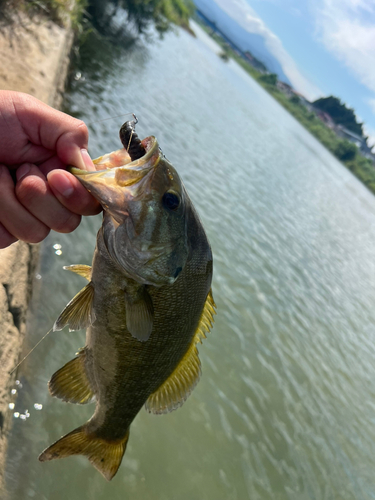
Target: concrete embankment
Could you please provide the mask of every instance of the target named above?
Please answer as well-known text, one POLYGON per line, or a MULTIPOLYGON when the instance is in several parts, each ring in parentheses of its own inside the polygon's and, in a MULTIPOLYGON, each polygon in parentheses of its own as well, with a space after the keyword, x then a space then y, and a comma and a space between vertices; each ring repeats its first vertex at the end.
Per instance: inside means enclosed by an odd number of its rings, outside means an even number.
MULTIPOLYGON (((60 106, 68 69, 73 36, 71 29, 60 27, 48 20, 40 19, 32 20, 19 14, 11 25, 0 27, 0 89, 20 91, 30 94, 56 108, 60 106)), ((31 286, 38 259, 38 246, 18 242, 5 249, 0 251, 0 498, 6 498, 4 471, 8 435, 12 421, 12 413, 9 407, 11 396, 10 392, 15 380, 15 374, 9 375, 18 362, 26 330, 26 313, 31 294, 31 286)))

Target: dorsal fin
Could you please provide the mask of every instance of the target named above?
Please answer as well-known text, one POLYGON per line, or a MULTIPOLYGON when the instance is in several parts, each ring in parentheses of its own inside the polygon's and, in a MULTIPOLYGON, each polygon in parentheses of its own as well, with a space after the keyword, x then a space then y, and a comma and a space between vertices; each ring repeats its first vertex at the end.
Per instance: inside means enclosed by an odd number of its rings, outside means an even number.
POLYGON ((81 265, 80 264, 76 265, 64 266, 63 269, 66 270, 73 272, 83 277, 89 281, 91 280, 91 277, 92 267, 87 265, 81 265))
POLYGON ((86 350, 82 348, 79 352, 77 357, 67 363, 54 374, 48 384, 51 395, 59 398, 66 402, 81 404, 85 404, 91 402, 95 396, 88 380, 85 369, 85 362, 86 350))
POLYGON ((84 329, 91 325, 95 320, 95 315, 92 308, 94 295, 94 287, 92 282, 90 282, 68 303, 54 324, 53 331, 58 331, 63 329, 67 325, 69 325, 69 331, 84 329))
POLYGON ((145 404, 145 409, 151 413, 158 414, 168 413, 180 407, 186 400, 198 382, 201 374, 201 365, 196 344, 206 338, 206 334, 210 331, 214 321, 213 317, 215 313, 216 306, 212 296, 212 291, 210 290, 205 303, 198 326, 189 348, 179 364, 165 382, 152 394, 149 397, 145 404))

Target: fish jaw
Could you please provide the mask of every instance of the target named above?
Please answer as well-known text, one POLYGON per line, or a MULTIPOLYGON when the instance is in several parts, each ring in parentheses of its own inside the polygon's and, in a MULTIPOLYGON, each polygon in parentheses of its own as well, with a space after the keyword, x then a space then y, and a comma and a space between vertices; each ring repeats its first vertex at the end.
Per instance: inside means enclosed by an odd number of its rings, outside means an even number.
POLYGON ((159 164, 161 153, 155 137, 151 136, 142 141, 143 146, 145 147, 146 153, 143 157, 137 160, 118 167, 104 169, 93 172, 70 167, 69 170, 82 184, 99 202, 106 211, 120 224, 130 215, 126 208, 128 200, 135 197, 141 188, 142 180, 159 164))
POLYGON ((127 276, 141 284, 159 286, 173 284, 185 266, 189 251, 187 241, 187 220, 189 212, 189 203, 185 190, 177 172, 161 152, 155 137, 148 137, 141 142, 147 153, 142 157, 124 166, 93 172, 89 172, 71 169, 71 171, 102 205, 105 213, 103 219, 102 232, 105 245, 110 256, 123 270, 127 276))

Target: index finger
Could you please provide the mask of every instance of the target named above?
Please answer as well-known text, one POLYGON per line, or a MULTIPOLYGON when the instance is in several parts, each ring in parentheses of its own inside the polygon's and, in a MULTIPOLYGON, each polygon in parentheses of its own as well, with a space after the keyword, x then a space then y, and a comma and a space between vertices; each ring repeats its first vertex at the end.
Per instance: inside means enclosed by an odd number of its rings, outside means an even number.
POLYGON ((81 151, 86 151, 88 144, 88 129, 84 122, 51 107, 43 103, 37 99, 29 95, 16 92, 9 92, 9 96, 13 103, 17 118, 21 125, 23 130, 29 141, 28 147, 25 151, 25 157, 20 160, 32 163, 38 163, 41 158, 41 153, 45 154, 46 149, 56 153, 60 160, 66 165, 72 165, 83 170, 94 169, 93 165, 91 166, 85 162, 81 151))
POLYGON ((94 215, 99 213, 102 209, 100 205, 97 201, 83 186, 75 176, 63 170, 52 170, 47 176, 49 186, 60 203, 72 212, 81 215, 94 215))

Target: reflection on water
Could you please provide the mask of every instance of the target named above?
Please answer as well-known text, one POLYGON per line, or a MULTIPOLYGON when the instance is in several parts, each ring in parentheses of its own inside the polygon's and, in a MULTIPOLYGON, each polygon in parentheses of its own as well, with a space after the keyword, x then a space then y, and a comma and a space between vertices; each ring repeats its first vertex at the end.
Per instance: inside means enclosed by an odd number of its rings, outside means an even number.
MULTIPOLYGON (((19 376, 23 387, 15 404, 15 411, 29 410, 30 419, 15 419, 6 474, 11 500, 37 499, 166 499, 262 499, 375 499, 375 370, 374 366, 375 282, 375 198, 340 164, 233 62, 222 63, 201 31, 197 40, 182 31, 142 48, 135 45, 130 52, 109 53, 91 45, 77 70, 84 78, 74 79, 66 104, 90 124, 92 156, 119 148, 118 131, 123 119, 99 120, 131 111, 141 119, 136 131, 142 136, 155 134, 168 158, 177 167, 202 218, 214 251, 214 295, 219 309, 214 330, 200 349, 204 376, 182 409, 159 418, 142 411, 134 422, 129 445, 119 474, 108 484, 84 458, 78 457, 42 464, 36 458, 46 446, 90 417, 94 407, 69 405, 48 396, 46 384, 50 376, 84 344, 84 333, 62 331, 51 334, 25 364, 19 376), (34 402, 43 405, 40 411, 33 409, 34 402)), ((84 285, 79 277, 62 271, 62 266, 75 263, 90 264, 100 217, 86 219, 73 235, 52 234, 46 242, 30 320, 30 341, 31 346, 48 330, 68 300, 84 285)))

